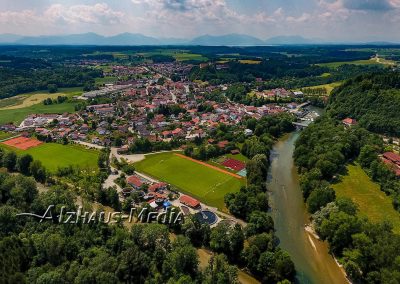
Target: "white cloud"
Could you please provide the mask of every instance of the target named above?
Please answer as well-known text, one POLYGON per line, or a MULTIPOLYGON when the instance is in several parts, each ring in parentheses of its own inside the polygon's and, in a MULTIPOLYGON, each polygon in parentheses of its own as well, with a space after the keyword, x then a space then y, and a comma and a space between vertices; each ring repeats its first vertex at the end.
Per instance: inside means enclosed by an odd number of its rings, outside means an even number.
POLYGON ((43 34, 72 32, 83 32, 82 27, 86 25, 90 25, 97 29, 104 27, 109 28, 118 24, 124 19, 125 13, 113 10, 106 3, 98 3, 93 5, 73 5, 69 6, 62 4, 54 4, 41 11, 34 10, 10 11, 0 11, 0 24, 1 22, 0 32, 9 32, 23 34, 43 34))
POLYGON ((382 29, 388 37, 397 36, 400 19, 400 0, 299 0, 299 4, 308 1, 304 8, 300 5, 293 7, 285 1, 267 0, 274 4, 259 6, 253 1, 249 2, 249 6, 244 9, 226 0, 101 0, 96 4, 96 0, 86 1, 93 4, 77 4, 80 0, 66 1, 58 1, 59 4, 45 4, 49 3, 57 3, 57 0, 43 0, 40 5, 33 4, 28 6, 21 4, 13 4, 12 0, 0 0, 9 3, 0 10, 0 33, 8 32, 22 34, 50 34, 96 32, 102 34, 114 34, 122 32, 135 32, 153 36, 168 37, 192 37, 204 34, 246 33, 263 38, 278 35, 299 34, 307 37, 340 38, 346 38, 351 39, 356 35, 367 37, 371 34, 380 35, 382 29), (273 11, 264 7, 275 7, 273 11), (13 11, 7 11, 11 7, 15 7, 13 11))
POLYGON ((60 4, 56 4, 52 5, 44 11, 43 15, 51 21, 56 21, 61 20, 71 24, 87 23, 94 24, 114 24, 119 23, 124 15, 124 13, 117 11, 112 10, 107 4, 103 3, 98 3, 92 6, 88 5, 81 5, 67 6, 60 4))

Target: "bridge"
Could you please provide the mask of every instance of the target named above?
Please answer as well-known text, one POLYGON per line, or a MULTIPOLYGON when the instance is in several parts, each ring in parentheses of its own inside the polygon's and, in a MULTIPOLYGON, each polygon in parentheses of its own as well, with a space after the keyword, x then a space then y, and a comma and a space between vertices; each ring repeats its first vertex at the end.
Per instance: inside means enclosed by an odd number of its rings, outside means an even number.
POLYGON ((307 123, 301 122, 303 123, 298 122, 294 122, 292 123, 295 127, 296 125, 296 128, 301 129, 308 127, 309 124, 307 123))
POLYGON ((299 109, 309 105, 311 102, 309 101, 306 102, 297 106, 297 109, 299 109))

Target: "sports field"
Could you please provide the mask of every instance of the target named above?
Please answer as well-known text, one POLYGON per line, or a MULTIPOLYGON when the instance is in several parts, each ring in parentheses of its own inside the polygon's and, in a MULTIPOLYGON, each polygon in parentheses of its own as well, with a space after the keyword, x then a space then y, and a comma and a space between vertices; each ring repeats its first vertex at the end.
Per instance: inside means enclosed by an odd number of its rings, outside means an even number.
POLYGON ((175 186, 181 191, 190 195, 211 206, 217 207, 222 211, 224 208, 224 197, 226 193, 238 191, 242 185, 245 185, 245 179, 240 179, 206 166, 181 157, 170 152, 160 154, 146 155, 146 159, 134 164, 137 171, 147 174, 158 179, 169 183, 175 186))
POLYGON ((15 151, 18 154, 30 154, 36 160, 40 160, 47 170, 54 172, 59 167, 65 167, 70 165, 74 165, 79 166, 82 168, 87 168, 96 169, 98 168, 97 164, 99 152, 95 150, 90 150, 80 146, 76 145, 64 145, 53 143, 44 143, 36 147, 25 150, 16 149, 16 148, 2 144, 0 144, 0 147, 15 151))
POLYGON ((3 141, 1 140, 6 139, 14 135, 12 135, 12 134, 0 131, 0 141, 3 141))
POLYGON ((21 136, 20 137, 16 137, 2 142, 3 144, 8 146, 13 147, 20 150, 28 150, 28 149, 36 147, 44 143, 36 139, 28 138, 21 136))
POLYGON ((385 193, 381 191, 379 185, 371 181, 360 165, 356 164, 347 166, 348 171, 348 175, 342 177, 342 181, 339 183, 332 186, 338 197, 345 197, 349 198, 358 205, 360 215, 368 217, 369 221, 376 222, 387 220, 393 224, 395 233, 400 233, 400 213, 396 211, 393 207, 391 198, 385 195, 385 193))

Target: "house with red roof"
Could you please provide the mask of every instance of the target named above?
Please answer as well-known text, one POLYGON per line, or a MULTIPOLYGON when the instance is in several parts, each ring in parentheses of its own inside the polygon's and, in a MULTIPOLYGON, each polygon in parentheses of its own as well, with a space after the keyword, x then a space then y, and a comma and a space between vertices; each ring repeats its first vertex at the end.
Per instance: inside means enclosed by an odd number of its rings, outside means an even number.
POLYGON ((144 183, 138 176, 135 175, 133 176, 128 177, 126 181, 127 181, 128 184, 132 186, 132 187, 136 189, 140 189, 141 187, 144 183))
POLYGON ((400 177, 400 155, 396 154, 392 152, 385 152, 382 156, 382 161, 392 169, 395 173, 397 177, 400 177))
POLYGON ((159 182, 161 183, 156 183, 152 185, 148 188, 148 192, 156 192, 160 190, 164 190, 167 189, 168 184, 163 182, 159 182))
POLYGON ((350 118, 346 118, 342 120, 342 122, 345 126, 350 127, 356 125, 357 125, 357 121, 354 119, 350 118))
POLYGON ((185 133, 184 132, 181 128, 176 128, 175 130, 171 131, 172 136, 175 137, 180 137, 184 136, 185 133))
POLYGON ((196 199, 186 195, 182 195, 179 200, 181 201, 179 202, 185 205, 194 209, 200 207, 200 202, 196 199))
POLYGON ((217 146, 222 149, 224 149, 229 143, 229 142, 225 140, 226 141, 221 141, 217 143, 217 146))

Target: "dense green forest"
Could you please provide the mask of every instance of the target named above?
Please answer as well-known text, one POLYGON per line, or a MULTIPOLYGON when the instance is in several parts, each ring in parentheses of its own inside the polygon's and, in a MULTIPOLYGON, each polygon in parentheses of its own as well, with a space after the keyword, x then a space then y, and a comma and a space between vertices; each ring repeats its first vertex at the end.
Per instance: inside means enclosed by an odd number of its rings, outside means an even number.
POLYGON ((203 68, 196 67, 192 69, 190 76, 190 80, 197 80, 208 81, 213 84, 243 82, 254 82, 257 77, 267 81, 265 84, 265 89, 278 88, 297 88, 309 86, 326 84, 350 78, 357 75, 382 69, 380 66, 358 65, 343 65, 334 69, 310 64, 311 60, 307 60, 289 57, 283 57, 281 58, 264 58, 260 64, 243 64, 237 61, 231 61, 225 64, 227 68, 219 69, 213 65, 203 68), (328 77, 320 76, 325 73, 330 73, 328 77))
POLYGON ((395 136, 400 136, 400 73, 396 72, 384 72, 382 73, 377 73, 361 75, 344 83, 343 85, 334 90, 330 99, 328 110, 331 115, 341 119, 348 117, 354 118, 358 120, 360 125, 373 132, 395 136))
POLYGON ((103 76, 101 70, 88 69, 77 67, 72 67, 53 65, 43 60, 17 57, 4 56, 0 56, 0 99, 7 98, 20 94, 40 90, 47 90, 52 91, 56 88, 69 87, 82 87, 91 88, 94 84, 94 78, 103 76))

